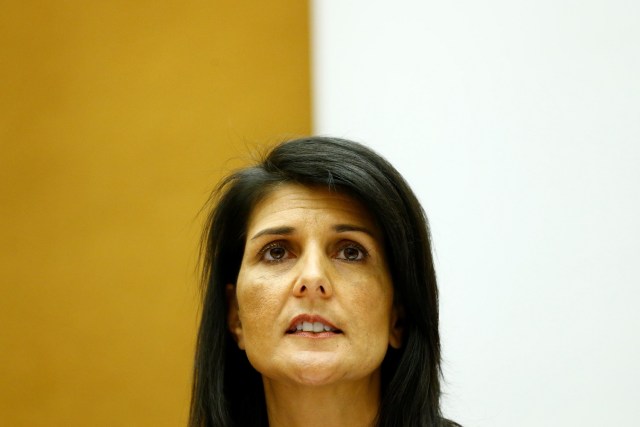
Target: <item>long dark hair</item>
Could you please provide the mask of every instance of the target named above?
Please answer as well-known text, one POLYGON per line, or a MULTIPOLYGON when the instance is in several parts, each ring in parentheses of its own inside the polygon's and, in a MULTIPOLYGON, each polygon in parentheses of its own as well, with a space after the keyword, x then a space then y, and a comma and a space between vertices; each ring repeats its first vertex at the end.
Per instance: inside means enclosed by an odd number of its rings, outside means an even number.
POLYGON ((383 158, 365 146, 348 140, 323 137, 312 137, 286 142, 276 146, 255 166, 240 170, 223 180, 214 193, 215 205, 208 218, 203 236, 203 310, 197 341, 189 427, 268 426, 261 376, 250 364, 244 352, 238 349, 227 327, 225 284, 236 283, 244 249, 247 222, 253 207, 277 185, 288 182, 311 186, 321 186, 350 195, 363 203, 377 221, 384 235, 385 250, 394 288, 395 302, 402 309, 404 326, 403 346, 396 351, 390 346, 382 365, 382 379, 381 402, 377 420, 378 427, 403 426, 438 427, 452 424, 442 418, 440 408, 440 346, 438 322, 438 294, 427 219, 415 195, 397 170, 383 158))

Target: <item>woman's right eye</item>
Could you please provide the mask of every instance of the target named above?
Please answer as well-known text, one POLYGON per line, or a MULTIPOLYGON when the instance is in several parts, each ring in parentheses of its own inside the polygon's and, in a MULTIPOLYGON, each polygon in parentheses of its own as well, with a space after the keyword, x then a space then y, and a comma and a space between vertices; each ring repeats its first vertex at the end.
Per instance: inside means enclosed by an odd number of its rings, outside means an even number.
POLYGON ((267 246, 261 251, 261 255, 263 260, 269 262, 278 262, 286 259, 288 253, 287 249, 280 244, 276 243, 267 246))

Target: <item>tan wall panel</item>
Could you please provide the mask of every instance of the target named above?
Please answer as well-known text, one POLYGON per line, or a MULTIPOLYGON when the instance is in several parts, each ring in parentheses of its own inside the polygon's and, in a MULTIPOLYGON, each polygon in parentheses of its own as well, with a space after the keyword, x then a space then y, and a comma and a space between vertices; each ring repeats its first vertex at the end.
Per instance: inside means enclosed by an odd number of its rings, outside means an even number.
POLYGON ((307 3, 299 0, 251 1, 92 1, 16 2, 5 5, 0 22, 0 266, 2 273, 0 293, 0 426, 176 426, 186 424, 198 301, 195 268, 196 249, 201 220, 196 215, 220 174, 243 161, 225 162, 229 157, 243 157, 256 145, 310 132, 309 68, 307 3))

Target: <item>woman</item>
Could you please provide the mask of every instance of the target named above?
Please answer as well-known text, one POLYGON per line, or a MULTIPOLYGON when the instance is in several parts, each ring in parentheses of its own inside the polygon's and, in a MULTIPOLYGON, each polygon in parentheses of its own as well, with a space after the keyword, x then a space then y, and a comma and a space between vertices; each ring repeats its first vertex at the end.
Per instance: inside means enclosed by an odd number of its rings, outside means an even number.
POLYGON ((365 146, 346 140, 316 137, 290 141, 275 147, 259 165, 238 171, 223 181, 216 192, 217 202, 209 217, 203 240, 204 254, 204 301, 196 354, 190 427, 213 426, 441 426, 456 425, 443 419, 440 412, 440 354, 437 288, 426 218, 419 202, 400 174, 385 160, 365 146))

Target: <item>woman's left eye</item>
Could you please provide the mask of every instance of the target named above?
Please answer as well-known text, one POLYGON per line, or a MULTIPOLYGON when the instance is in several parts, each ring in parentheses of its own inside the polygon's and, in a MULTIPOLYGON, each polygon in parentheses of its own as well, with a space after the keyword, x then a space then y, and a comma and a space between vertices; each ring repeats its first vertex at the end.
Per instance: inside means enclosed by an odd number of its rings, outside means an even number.
POLYGON ((368 255, 365 249, 358 245, 352 244, 348 245, 343 247, 339 250, 337 258, 342 259, 348 261, 361 261, 368 255))

